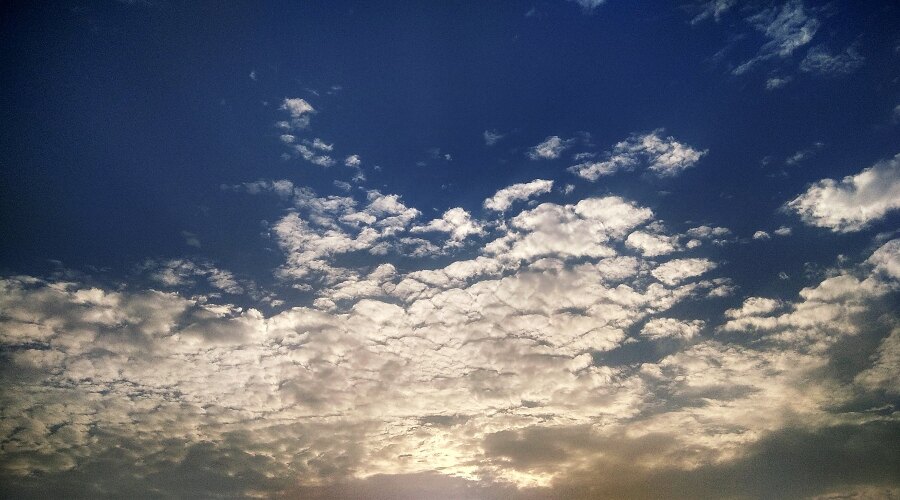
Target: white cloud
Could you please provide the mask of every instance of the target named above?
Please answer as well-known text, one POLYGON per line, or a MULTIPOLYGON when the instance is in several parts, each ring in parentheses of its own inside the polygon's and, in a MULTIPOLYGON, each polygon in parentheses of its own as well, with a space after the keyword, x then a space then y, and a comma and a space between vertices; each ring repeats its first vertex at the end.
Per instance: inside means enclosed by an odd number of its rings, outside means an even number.
POLYGON ((529 158, 533 160, 545 160, 558 158, 562 152, 569 147, 570 140, 564 140, 557 136, 550 136, 541 143, 531 148, 528 153, 529 158))
POLYGON ((900 154, 892 158, 881 161, 857 174, 845 177, 840 181, 826 179, 816 182, 805 192, 793 200, 787 203, 786 207, 798 213, 803 221, 810 225, 829 228, 836 232, 849 232, 862 230, 871 223, 885 217, 887 213, 900 207, 900 154))
POLYGON ((624 141, 618 143, 609 151, 605 153, 601 161, 588 161, 569 167, 569 171, 587 180, 595 181, 602 176, 614 174, 620 170, 630 170, 639 165, 644 165, 658 177, 669 177, 677 175, 684 170, 693 166, 706 154, 707 150, 698 150, 677 141, 672 137, 661 138, 662 128, 647 134, 633 135, 624 141))
POLYGON ((492 146, 501 140, 504 136, 496 131, 488 130, 483 131, 483 137, 486 146, 492 146))
POLYGON ((723 15, 735 5, 736 0, 710 0, 703 4, 700 13, 698 14, 692 19, 691 24, 696 24, 712 17, 717 23, 723 15))
POLYGON ((606 0, 569 0, 579 4, 583 8, 585 12, 592 12, 596 8, 605 3, 606 0))
POLYGON ((832 54, 823 46, 817 46, 810 49, 805 57, 800 64, 800 71, 810 72, 823 75, 833 75, 848 74, 853 72, 860 68, 864 63, 864 59, 852 45, 839 54, 832 54))
POLYGON ((314 113, 315 109, 305 100, 301 98, 285 98, 282 103, 281 109, 288 111, 292 118, 299 118, 306 114, 314 113))
POLYGON ((882 272, 896 279, 900 279, 900 239, 894 239, 885 243, 872 254, 866 262, 874 266, 876 271, 882 272))
POLYGON ((652 211, 615 196, 584 199, 574 205, 559 205, 547 203, 521 213, 509 221, 511 228, 508 234, 488 244, 485 248, 489 255, 512 262, 529 261, 539 257, 554 257, 562 260, 582 257, 599 258, 613 256, 616 252, 609 246, 610 240, 621 240, 635 227, 649 220, 652 216, 652 211))
POLYGON ((668 254, 678 250, 677 237, 650 233, 643 231, 635 231, 629 235, 625 242, 627 246, 637 249, 645 256, 651 257, 668 254))
POLYGON ((683 321, 670 318, 654 318, 645 324, 640 333, 641 336, 654 340, 669 338, 688 340, 696 336, 703 327, 705 323, 700 320, 683 321))
POLYGON ((346 157, 344 161, 344 165, 350 167, 359 167, 361 164, 361 158, 357 155, 351 155, 346 157))
POLYGON ((197 235, 191 232, 183 230, 181 233, 187 245, 192 247, 199 248, 201 247, 201 243, 197 235))
POLYGON ((774 231, 774 234, 778 236, 789 236, 792 234, 792 230, 790 227, 782 226, 780 227, 774 231))
POLYGON ((774 299, 759 297, 750 297, 745 300, 740 309, 729 309, 725 311, 725 316, 732 319, 736 319, 751 316, 763 316, 771 313, 782 307, 781 301, 774 299))
POLYGON ((333 144, 328 144, 319 138, 315 138, 312 142, 308 142, 309 145, 315 149, 323 151, 329 152, 333 150, 333 144))
POLYGON ((323 155, 317 154, 311 149, 305 145, 301 144, 293 145, 293 150, 302 158, 318 166, 327 167, 334 165, 335 161, 334 159, 327 155, 323 155))
POLYGON ((197 262, 187 259, 171 259, 163 262, 148 260, 142 264, 141 269, 148 274, 151 280, 168 287, 177 287, 182 288, 196 284, 194 278, 204 278, 212 288, 232 294, 243 294, 244 289, 233 274, 226 270, 219 269, 209 263, 203 262, 197 262))
POLYGON ((771 77, 766 80, 766 90, 774 90, 782 87, 786 85, 792 81, 792 77, 788 76, 783 77, 771 77))
MULTIPOLYGON (((795 449, 794 431, 812 432, 885 421, 882 412, 844 411, 863 396, 879 405, 867 391, 894 391, 898 366, 895 315, 888 318, 895 331, 881 338, 870 362, 855 378, 829 379, 829 357, 837 341, 865 331, 869 302, 899 288, 892 274, 900 251, 899 239, 885 244, 869 258, 874 274, 842 271, 800 292, 797 302, 773 305, 760 298, 747 299, 725 331, 754 332, 754 342, 730 342, 727 337, 701 338, 704 321, 669 319, 666 311, 694 300, 713 283, 688 279, 710 268, 710 262, 671 261, 660 266, 636 256, 618 254, 623 239, 642 224, 656 232, 651 211, 616 197, 603 197, 568 205, 544 204, 514 216, 501 242, 548 242, 529 264, 516 268, 501 261, 506 252, 455 261, 439 269, 405 272, 386 262, 366 269, 345 269, 332 286, 315 288, 314 307, 298 305, 275 314, 158 291, 109 290, 78 283, 21 277, 0 279, 0 341, 13 377, 4 379, 0 432, 9 477, 49 479, 98 469, 108 477, 124 452, 131 475, 113 474, 117 482, 134 476, 152 478, 154 491, 167 491, 168 478, 201 472, 207 489, 222 481, 227 495, 287 494, 286 484, 321 488, 355 478, 432 472, 480 481, 567 488, 586 471, 627 464, 670 481, 701 468, 700 477, 708 482, 707 463, 730 470, 759 462, 755 450, 786 439, 795 449), (636 329, 647 340, 682 340, 674 351, 645 351, 651 358, 628 366, 605 363, 595 355, 620 349, 636 329), (551 242, 562 237, 561 248, 585 248, 570 262, 551 242), (599 241, 611 243, 601 257, 588 246, 599 241), (671 284, 664 287, 647 276, 665 277, 671 284)), ((352 247, 362 232, 343 226, 339 218, 368 212, 370 226, 411 211, 396 197, 371 191, 362 210, 349 198, 321 197, 283 182, 277 188, 295 202, 294 220, 316 234, 298 249, 352 247)), ((244 189, 275 192, 275 182, 260 182, 244 189)), ((616 498, 634 491, 632 476, 616 498)))
POLYGON ((472 219, 470 213, 460 207, 448 209, 439 219, 435 219, 424 225, 413 227, 410 232, 417 233, 435 231, 449 233, 449 242, 458 245, 470 236, 484 234, 484 229, 482 224, 472 219))
POLYGON ((707 259, 699 258, 688 258, 686 259, 677 259, 669 261, 652 270, 651 274, 660 281, 665 284, 670 286, 675 285, 687 279, 701 275, 715 268, 716 264, 707 259))
POLYGON ((760 49, 757 55, 734 69, 731 73, 738 75, 745 73, 761 62, 775 57, 786 58, 799 48, 810 43, 821 25, 818 19, 809 15, 801 0, 791 0, 778 7, 769 8, 747 18, 747 21, 763 34, 768 40, 760 49))
POLYGON ((524 183, 513 184, 496 192, 494 196, 485 200, 483 204, 484 208, 495 211, 503 212, 510 208, 517 201, 525 200, 536 195, 547 193, 552 191, 553 181, 540 179, 524 183))
POLYGON ((771 235, 765 231, 760 230, 755 232, 751 237, 755 240, 767 240, 771 239, 771 235))

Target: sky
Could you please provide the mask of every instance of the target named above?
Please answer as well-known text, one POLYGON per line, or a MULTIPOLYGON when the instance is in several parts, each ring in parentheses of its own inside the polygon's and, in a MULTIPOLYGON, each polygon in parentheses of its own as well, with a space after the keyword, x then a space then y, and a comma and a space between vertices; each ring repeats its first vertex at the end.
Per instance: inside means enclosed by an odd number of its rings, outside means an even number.
POLYGON ((726 498, 900 499, 900 5, 893 1, 567 0, 460 2, 65 0, 57 2, 9 2, 0 18, 0 496, 11 498, 373 498, 377 499, 726 498))

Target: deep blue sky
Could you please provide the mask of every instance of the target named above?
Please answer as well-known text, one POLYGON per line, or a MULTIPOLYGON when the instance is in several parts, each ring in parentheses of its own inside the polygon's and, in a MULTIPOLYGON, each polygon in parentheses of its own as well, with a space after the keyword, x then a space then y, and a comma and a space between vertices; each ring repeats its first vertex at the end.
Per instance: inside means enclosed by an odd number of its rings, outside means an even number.
MULTIPOLYGON (((855 42, 866 61, 854 74, 826 78, 800 74, 786 87, 767 92, 764 83, 771 67, 736 77, 728 69, 755 52, 763 37, 733 13, 720 21, 691 24, 688 6, 674 7, 669 2, 611 3, 587 16, 576 4, 511 2, 449 3, 288 2, 264 6, 214 2, 165 3, 67 2, 43 5, 30 2, 7 8, 3 21, 2 128, 2 232, 8 235, 0 259, 6 271, 40 271, 48 258, 73 266, 123 266, 147 256, 170 257, 185 252, 180 230, 198 232, 225 253, 255 229, 251 219, 229 217, 232 199, 223 199, 218 186, 265 178, 284 178, 319 187, 338 175, 280 159, 281 149, 271 122, 283 97, 303 96, 318 108, 314 134, 351 150, 382 171, 367 173, 371 185, 403 196, 410 206, 442 210, 455 205, 473 209, 500 186, 539 177, 574 182, 561 165, 526 161, 519 152, 552 134, 567 136, 586 131, 600 150, 635 132, 662 128, 684 142, 710 150, 701 168, 669 182, 646 185, 619 178, 584 188, 593 192, 617 192, 661 209, 668 222, 703 219, 743 234, 767 227, 781 204, 810 181, 850 174, 893 152, 899 134, 890 114, 898 98, 896 36, 898 9, 889 3, 821 5, 825 18, 836 18, 817 36, 836 49, 855 42), (782 159, 817 142, 825 144, 812 160, 784 170, 782 159), (452 162, 417 166, 433 147, 452 155, 452 162), (509 135, 494 148, 485 148, 481 133, 488 128, 509 135), (659 198, 657 189, 685 195, 659 198), (765 168, 759 162, 769 155, 774 161, 765 168)), ((798 55, 771 65, 795 73, 798 55)))

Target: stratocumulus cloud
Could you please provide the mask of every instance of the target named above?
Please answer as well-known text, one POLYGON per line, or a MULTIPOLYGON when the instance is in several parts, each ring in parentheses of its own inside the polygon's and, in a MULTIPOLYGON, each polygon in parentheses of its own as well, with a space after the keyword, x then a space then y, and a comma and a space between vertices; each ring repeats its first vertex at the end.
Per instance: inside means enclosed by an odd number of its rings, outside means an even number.
POLYGON ((892 158, 881 161, 855 175, 848 175, 841 180, 825 179, 815 183, 799 196, 787 203, 787 207, 799 214, 803 221, 811 225, 828 228, 836 232, 847 232, 858 231, 900 207, 900 154, 892 158))
POLYGON ((900 498, 900 269, 898 117, 895 74, 900 11, 887 1, 849 2, 699 0, 652 6, 600 0, 392 4, 273 1, 260 16, 237 3, 96 2, 85 8, 24 1, 5 16, 0 212, 0 498, 602 499, 900 498))

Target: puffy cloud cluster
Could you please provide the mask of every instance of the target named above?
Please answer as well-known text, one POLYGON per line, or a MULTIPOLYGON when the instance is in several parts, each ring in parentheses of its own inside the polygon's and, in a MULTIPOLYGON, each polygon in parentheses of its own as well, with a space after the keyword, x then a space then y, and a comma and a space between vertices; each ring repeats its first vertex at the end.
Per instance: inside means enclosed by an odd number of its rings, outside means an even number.
MULTIPOLYGON (((706 277, 718 264, 703 255, 672 255, 692 249, 679 241, 727 237, 728 229, 700 226, 683 235, 669 234, 651 210, 617 196, 590 197, 571 204, 542 203, 491 226, 458 207, 427 223, 397 196, 369 190, 362 201, 350 196, 321 196, 286 181, 261 181, 236 188, 251 193, 274 193, 290 205, 270 230, 286 258, 277 273, 290 283, 309 286, 310 302, 270 314, 173 292, 92 287, 80 282, 17 277, 0 279, 0 334, 5 366, 0 394, 0 437, 4 482, 10 492, 36 492, 36 476, 51 491, 56 480, 81 494, 150 490, 164 494, 287 495, 337 497, 374 485, 386 474, 409 479, 423 491, 478 491, 481 497, 526 494, 576 498, 600 490, 613 497, 629 496, 626 479, 586 477, 586 471, 619 466, 644 482, 682 485, 672 496, 689 496, 707 491, 686 481, 703 469, 752 463, 786 432, 815 441, 815 434, 842 424, 883 436, 892 432, 875 426, 890 422, 871 412, 835 409, 859 396, 892 390, 897 371, 896 313, 879 311, 877 304, 898 291, 899 240, 887 241, 860 267, 836 272, 820 284, 803 289, 795 303, 753 297, 726 313, 724 326, 684 314, 692 304, 729 293, 727 280, 706 277), (411 256, 425 245, 410 234, 442 234, 450 248, 476 236, 486 241, 472 253, 430 269, 385 262, 385 251, 411 256), (851 376, 833 377, 827 369, 836 344, 870 335, 871 352, 851 376), (655 346, 634 363, 605 362, 642 343, 655 346), (872 334, 868 313, 887 326, 872 334)), ((217 280, 211 267, 186 261, 169 261, 146 267, 155 280, 174 287, 193 279, 217 280)))
MULTIPOLYGON (((339 161, 330 154, 334 151, 334 144, 330 144, 318 137, 301 139, 299 135, 307 132, 310 126, 310 117, 318 111, 308 102, 302 98, 285 98, 279 109, 288 113, 290 119, 276 122, 276 128, 280 129, 279 139, 290 153, 284 153, 283 158, 297 157, 318 166, 329 167, 336 165, 339 161)), ((360 157, 354 154, 346 156, 342 164, 355 170, 353 180, 360 180, 365 177, 360 167, 361 163, 360 157)))
POLYGON ((626 140, 618 143, 609 151, 605 152, 599 161, 589 160, 570 167, 569 171, 589 181, 597 181, 601 176, 611 175, 621 170, 631 170, 643 165, 657 177, 667 177, 676 176, 684 170, 693 166, 706 154, 707 150, 699 150, 678 141, 671 137, 661 137, 662 128, 646 134, 634 134, 626 140))
POLYGON ((787 208, 799 214, 802 220, 810 225, 828 228, 835 232, 849 232, 862 230, 870 224, 883 218, 890 212, 900 207, 900 153, 892 158, 879 162, 857 174, 844 177, 842 180, 825 179, 815 183, 799 196, 787 203, 787 208))

